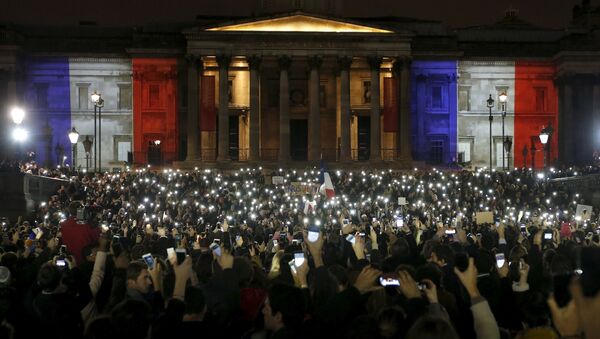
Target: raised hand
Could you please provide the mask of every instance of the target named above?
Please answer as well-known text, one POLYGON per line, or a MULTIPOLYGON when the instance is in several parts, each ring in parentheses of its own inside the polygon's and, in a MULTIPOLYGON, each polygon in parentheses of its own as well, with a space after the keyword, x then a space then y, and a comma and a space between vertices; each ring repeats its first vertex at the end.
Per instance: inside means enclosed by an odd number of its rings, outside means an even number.
POLYGON ((432 281, 428 279, 423 279, 422 282, 424 286, 423 290, 428 300, 431 304, 438 303, 437 287, 436 286, 432 281))
POLYGON ((478 273, 474 263, 474 259, 470 256, 469 261, 468 269, 462 272, 457 268, 455 266, 454 271, 459 278, 464 287, 465 287, 471 298, 474 298, 480 295, 477 285, 477 277, 478 273))
POLYGON ((365 266, 358 276, 354 285, 358 290, 361 294, 364 294, 382 287, 377 284, 377 279, 382 273, 382 272, 374 268, 370 266, 365 266))
POLYGON ((408 299, 419 298, 421 295, 416 282, 408 272, 404 271, 399 271, 398 274, 400 284, 399 288, 403 295, 408 299))

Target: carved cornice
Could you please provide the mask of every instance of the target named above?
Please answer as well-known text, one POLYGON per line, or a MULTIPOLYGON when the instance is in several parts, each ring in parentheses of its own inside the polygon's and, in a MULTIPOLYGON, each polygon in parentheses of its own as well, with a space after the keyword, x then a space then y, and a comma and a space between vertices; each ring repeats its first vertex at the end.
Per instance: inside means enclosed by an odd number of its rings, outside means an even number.
POLYGON ((514 66, 515 62, 514 61, 490 60, 460 60, 459 63, 460 66, 514 66))
POLYGON ((99 57, 69 57, 69 62, 72 63, 120 63, 131 64, 131 58, 121 58, 99 57))
POLYGON ((155 80, 168 80, 177 79, 177 71, 172 69, 168 70, 143 69, 142 69, 135 69, 132 76, 134 81, 155 80))

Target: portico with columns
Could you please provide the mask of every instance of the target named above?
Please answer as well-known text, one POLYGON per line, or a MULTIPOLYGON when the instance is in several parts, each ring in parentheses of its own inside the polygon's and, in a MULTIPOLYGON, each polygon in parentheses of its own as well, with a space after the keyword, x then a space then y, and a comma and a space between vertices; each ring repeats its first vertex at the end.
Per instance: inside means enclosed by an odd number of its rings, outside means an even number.
POLYGON ((414 33, 395 31, 329 18, 297 13, 246 22, 230 22, 216 27, 187 29, 183 32, 187 41, 187 144, 186 163, 241 161, 269 161, 283 163, 294 161, 315 163, 322 159, 329 161, 370 161, 397 160, 410 161, 411 157, 408 83, 411 54, 410 44, 414 33), (384 94, 384 78, 393 78, 397 85, 393 87, 393 109, 386 109, 384 119, 384 94), (387 124, 394 124, 393 128, 383 128, 387 124))

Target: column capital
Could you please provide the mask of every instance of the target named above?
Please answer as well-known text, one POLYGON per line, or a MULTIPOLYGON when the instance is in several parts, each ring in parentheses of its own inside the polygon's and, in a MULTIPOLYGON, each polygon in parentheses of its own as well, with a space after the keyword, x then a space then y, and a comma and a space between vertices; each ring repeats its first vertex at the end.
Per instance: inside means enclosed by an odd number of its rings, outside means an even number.
POLYGON ((353 61, 353 58, 349 56, 341 56, 337 58, 338 65, 340 69, 341 70, 349 70, 353 61))
POLYGON ((229 55, 224 54, 220 54, 216 56, 216 60, 218 64, 219 68, 224 67, 229 67, 230 62, 231 60, 231 56, 229 55))
POLYGON ((255 55, 250 55, 252 56, 247 56, 246 59, 251 70, 259 70, 260 68, 262 59, 261 56, 255 55))
POLYGON ((291 57, 287 55, 283 55, 278 58, 278 63, 281 70, 287 70, 290 68, 292 61, 291 57))
POLYGON ((382 58, 377 56, 369 56, 368 58, 367 56, 367 61, 372 71, 373 70, 379 70, 381 66, 382 60, 382 58))
POLYGON ((401 71, 409 69, 412 62, 412 58, 408 57, 397 57, 393 63, 392 68, 392 72, 399 74, 401 71))
POLYGON ((193 66, 201 65, 202 63, 202 59, 200 56, 192 54, 186 54, 184 57, 188 65, 195 65, 193 66))
POLYGON ((322 56, 318 55, 312 55, 314 56, 309 56, 307 61, 310 68, 311 69, 317 69, 317 70, 321 67, 323 60, 322 56))

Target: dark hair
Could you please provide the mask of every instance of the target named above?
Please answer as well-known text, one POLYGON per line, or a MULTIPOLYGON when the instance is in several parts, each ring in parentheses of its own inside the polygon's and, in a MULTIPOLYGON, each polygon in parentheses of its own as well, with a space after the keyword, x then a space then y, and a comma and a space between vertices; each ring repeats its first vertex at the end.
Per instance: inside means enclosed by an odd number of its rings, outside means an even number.
POLYGON ((110 338, 111 336, 110 329, 111 331, 110 322, 110 317, 107 315, 101 315, 91 320, 88 324, 85 330, 84 337, 86 339, 99 339, 110 338))
POLYGON ((348 274, 345 268, 338 264, 335 264, 328 267, 329 272, 336 278, 338 285, 348 286, 349 280, 348 274))
POLYGON ((406 335, 406 339, 459 339, 458 335, 452 326, 447 322, 441 318, 437 317, 426 316, 421 318, 415 322, 406 335))
POLYGON ((549 322, 549 310, 547 305, 546 298, 542 292, 536 291, 532 291, 526 299, 522 307, 522 321, 530 327, 547 326, 549 322))
POLYGON ((68 210, 71 216, 76 216, 77 214, 77 210, 84 206, 78 201, 74 201, 70 203, 68 207, 68 210))
POLYGON ((185 314, 197 314, 203 312, 206 305, 205 298, 203 292, 199 287, 190 286, 186 288, 185 295, 185 314))
POLYGON ((136 280, 140 275, 142 271, 147 269, 148 266, 144 263, 138 261, 134 261, 130 263, 129 264, 126 271, 126 279, 129 280, 136 280))
POLYGON ((438 244, 433 247, 433 248, 431 252, 436 254, 438 260, 443 260, 448 264, 454 264, 454 254, 451 248, 451 247, 446 244, 438 244))
POLYGON ((40 287, 44 290, 53 290, 57 287, 59 283, 61 278, 61 274, 58 268, 54 265, 50 263, 45 263, 40 269, 37 276, 37 282, 40 287))
POLYGON ((241 288, 249 286, 254 276, 253 267, 252 263, 248 258, 244 257, 235 257, 232 268, 238 278, 238 283, 241 288))
POLYGON ((366 315, 362 315, 355 318, 351 323, 349 327, 346 331, 344 338, 352 339, 356 338, 357 339, 379 338, 378 323, 376 319, 370 316, 366 315))
POLYGON ((411 254, 409 245, 405 238, 399 237, 390 248, 390 252, 391 256, 397 256, 402 258, 406 258, 410 256, 411 254))
POLYGON ((286 327, 292 329, 298 329, 302 324, 306 307, 305 304, 304 297, 301 290, 295 287, 279 283, 277 283, 270 288, 268 296, 271 309, 273 315, 279 312, 281 313, 283 322, 286 327))
POLYGON ((380 336, 384 338, 399 338, 403 335, 406 330, 403 326, 406 326, 406 315, 404 311, 398 306, 394 306, 382 309, 378 317, 378 324, 380 336))
POLYGON ((433 263, 428 263, 419 267, 416 272, 416 280, 421 281, 424 279, 428 279, 432 281, 436 286, 439 290, 441 288, 442 272, 439 266, 433 263))
POLYGON ((111 313, 111 328, 115 338, 141 339, 146 338, 150 324, 150 309, 148 304, 142 301, 132 299, 128 299, 115 306, 111 313))

